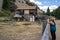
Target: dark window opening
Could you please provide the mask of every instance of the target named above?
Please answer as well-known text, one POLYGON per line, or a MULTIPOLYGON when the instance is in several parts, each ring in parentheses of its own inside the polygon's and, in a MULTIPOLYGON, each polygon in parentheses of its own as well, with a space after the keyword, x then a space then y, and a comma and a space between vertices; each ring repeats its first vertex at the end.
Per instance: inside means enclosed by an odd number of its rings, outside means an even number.
POLYGON ((34 12, 34 10, 30 10, 30 14, 34 15, 35 10, 34 12))
POLYGON ((24 10, 17 10, 17 14, 22 15, 24 15, 24 10))

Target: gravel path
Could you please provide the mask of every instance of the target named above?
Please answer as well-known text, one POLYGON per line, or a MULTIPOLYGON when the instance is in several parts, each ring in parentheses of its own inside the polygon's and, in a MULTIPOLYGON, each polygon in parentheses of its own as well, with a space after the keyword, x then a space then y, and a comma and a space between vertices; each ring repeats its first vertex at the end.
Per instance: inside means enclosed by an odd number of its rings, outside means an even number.
POLYGON ((55 40, 60 40, 60 20, 58 20, 56 21, 57 27, 57 29, 56 33, 57 39, 55 40))

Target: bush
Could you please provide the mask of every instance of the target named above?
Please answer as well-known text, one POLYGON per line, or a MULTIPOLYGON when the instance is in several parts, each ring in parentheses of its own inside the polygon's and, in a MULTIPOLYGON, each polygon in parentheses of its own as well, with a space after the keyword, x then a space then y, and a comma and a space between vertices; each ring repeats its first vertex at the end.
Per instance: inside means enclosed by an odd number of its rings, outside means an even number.
POLYGON ((6 10, 2 10, 4 11, 0 11, 0 17, 7 17, 11 16, 11 12, 6 10))
POLYGON ((60 19, 60 5, 57 9, 53 10, 52 15, 56 17, 56 19, 60 19))

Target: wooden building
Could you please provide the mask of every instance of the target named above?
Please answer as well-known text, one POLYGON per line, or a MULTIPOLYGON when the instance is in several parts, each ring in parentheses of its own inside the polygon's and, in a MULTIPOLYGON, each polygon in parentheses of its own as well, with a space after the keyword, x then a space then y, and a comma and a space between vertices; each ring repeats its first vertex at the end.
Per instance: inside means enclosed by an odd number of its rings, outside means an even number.
POLYGON ((37 9, 36 9, 36 6, 20 6, 19 8, 18 7, 15 13, 14 17, 20 17, 18 18, 19 19, 21 20, 23 18, 23 20, 26 19, 27 21, 34 21, 34 16, 37 15, 37 9), (17 16, 15 16, 16 14, 17 16), (17 14, 18 14, 18 15, 17 14), (20 16, 19 16, 20 15, 20 16))

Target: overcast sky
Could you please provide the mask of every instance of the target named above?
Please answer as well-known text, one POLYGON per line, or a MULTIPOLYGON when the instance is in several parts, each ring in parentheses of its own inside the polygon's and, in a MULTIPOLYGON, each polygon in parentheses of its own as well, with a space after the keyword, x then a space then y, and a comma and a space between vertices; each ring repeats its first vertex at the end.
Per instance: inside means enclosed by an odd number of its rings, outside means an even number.
POLYGON ((49 6, 50 10, 51 11, 52 11, 58 7, 59 5, 60 7, 60 0, 31 0, 29 1, 33 2, 39 6, 40 8, 41 9, 46 12, 46 11, 49 6))

